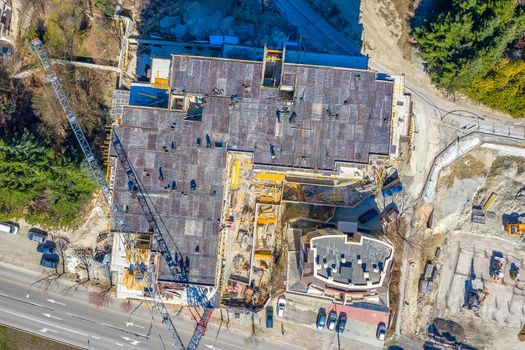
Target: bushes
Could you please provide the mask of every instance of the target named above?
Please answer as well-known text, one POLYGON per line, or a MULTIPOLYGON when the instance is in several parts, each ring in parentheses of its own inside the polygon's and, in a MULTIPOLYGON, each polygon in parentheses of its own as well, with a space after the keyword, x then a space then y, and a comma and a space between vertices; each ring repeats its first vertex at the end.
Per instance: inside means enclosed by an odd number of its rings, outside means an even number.
POLYGON ((113 17, 115 13, 114 10, 114 6, 108 1, 110 0, 96 0, 96 5, 105 15, 109 17, 113 17))
POLYGON ((415 29, 414 36, 420 47, 420 55, 425 61, 430 74, 436 85, 450 92, 460 91, 492 107, 504 110, 517 117, 522 117, 524 113, 519 111, 520 104, 512 100, 521 80, 523 84, 523 76, 516 64, 504 59, 504 54, 510 44, 522 35, 525 30, 525 11, 513 0, 488 1, 484 0, 453 0, 444 12, 415 29), (514 89, 506 89, 508 82, 509 73, 513 76, 510 81, 514 89))
POLYGON ((502 59, 495 68, 491 70, 487 76, 483 78, 474 80, 465 90, 466 94, 475 99, 481 101, 492 108, 499 109, 519 118, 525 118, 525 62, 521 60, 512 62, 507 59, 502 59))
POLYGON ((38 142, 33 135, 26 133, 22 135, 2 140, 0 144, 0 204, 0 219, 25 217, 28 222, 49 227, 76 227, 80 215, 92 198, 92 194, 96 187, 91 179, 82 172, 79 166, 63 158, 56 159, 55 154, 48 146, 38 142))
POLYGON ((50 7, 50 13, 45 19, 42 31, 44 31, 44 40, 46 44, 46 48, 52 56, 56 55, 60 57, 71 56, 82 44, 85 35, 89 25, 89 20, 85 13, 84 5, 77 1, 54 1, 50 7))

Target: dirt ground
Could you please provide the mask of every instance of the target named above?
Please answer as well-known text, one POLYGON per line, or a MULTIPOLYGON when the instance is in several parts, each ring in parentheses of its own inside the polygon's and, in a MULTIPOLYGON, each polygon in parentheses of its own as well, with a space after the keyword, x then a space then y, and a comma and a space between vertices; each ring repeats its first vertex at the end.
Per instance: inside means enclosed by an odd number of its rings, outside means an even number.
POLYGON ((426 337, 426 328, 431 320, 436 317, 454 320, 464 327, 466 335, 465 343, 481 348, 494 348, 517 349, 522 347, 516 336, 525 320, 523 305, 525 301, 525 283, 511 280, 508 276, 510 265, 514 263, 523 268, 525 260, 525 251, 519 239, 507 237, 504 224, 510 218, 514 218, 525 213, 523 201, 525 178, 525 165, 524 150, 517 148, 513 149, 494 145, 486 145, 473 151, 461 160, 444 170, 438 189, 438 199, 434 207, 431 229, 427 228, 425 219, 417 225, 409 255, 410 262, 403 327, 404 334, 413 334, 426 337), (480 309, 479 316, 463 308, 465 289, 465 281, 469 278, 471 263, 477 278, 481 280, 489 295, 480 309), (418 293, 418 286, 425 264, 428 258, 441 266, 432 293, 424 296, 418 293), (480 205, 493 191, 498 196, 489 210, 494 213, 486 218, 486 224, 471 223, 472 205, 480 205), (489 275, 490 258, 493 251, 502 252, 506 258, 504 269, 506 276, 501 284, 495 284, 489 275), (437 246, 442 248, 440 259, 436 259, 434 255, 437 246))
MULTIPOLYGON (((0 234, 0 261, 15 265, 30 270, 37 271, 41 271, 43 275, 53 273, 54 270, 44 268, 39 265, 41 254, 36 251, 37 243, 28 239, 27 234, 29 229, 36 226, 30 225, 26 222, 22 220, 17 222, 19 225, 19 230, 18 235, 0 234)), ((74 247, 81 247, 95 249, 97 245, 97 237, 99 233, 106 232, 109 224, 109 220, 104 210, 99 206, 95 206, 88 215, 85 222, 78 228, 69 230, 48 230, 48 239, 56 240, 60 237, 64 237, 69 243, 64 251, 66 258, 66 262, 69 262, 69 258, 75 256, 73 251, 74 247)), ((106 278, 100 272, 92 277, 106 278)))
POLYGON ((466 341, 477 347, 499 349, 505 344, 505 349, 520 349, 524 346, 516 337, 522 325, 525 321, 525 283, 511 280, 508 276, 510 264, 515 262, 522 267, 525 257, 525 252, 520 248, 507 242, 458 232, 451 235, 447 244, 447 248, 443 255, 448 258, 444 260, 443 273, 435 300, 436 306, 435 311, 438 316, 454 320, 461 324, 466 330, 466 341), (479 316, 475 316, 470 310, 463 309, 465 286, 465 281, 469 276, 472 264, 476 277, 483 281, 483 288, 487 290, 489 294, 480 309, 479 316), (502 251, 506 258, 506 262, 504 266, 505 276, 501 284, 493 283, 489 275, 490 258, 493 251, 502 251), (478 326, 475 332, 470 328, 471 324, 478 326))

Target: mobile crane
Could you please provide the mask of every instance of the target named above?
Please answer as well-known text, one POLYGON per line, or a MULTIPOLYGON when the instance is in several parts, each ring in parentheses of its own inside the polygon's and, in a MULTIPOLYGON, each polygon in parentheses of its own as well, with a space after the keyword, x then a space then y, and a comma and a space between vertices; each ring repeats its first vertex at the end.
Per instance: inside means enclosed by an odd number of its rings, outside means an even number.
MULTIPOLYGON (((113 199, 109 186, 98 164, 91 148, 64 91, 58 78, 53 69, 49 58, 42 43, 39 39, 33 39, 32 44, 44 69, 47 78, 51 84, 85 157, 89 167, 96 181, 102 192, 104 199, 112 214, 112 219, 117 230, 123 234, 126 240, 126 244, 132 251, 134 247, 130 237, 130 232, 125 222, 121 211, 113 199)), ((186 348, 176 330, 159 291, 155 286, 154 270, 151 262, 148 267, 140 270, 141 275, 148 274, 149 285, 154 287, 148 288, 154 301, 158 304, 163 321, 167 326, 176 349, 181 350, 187 349, 192 350, 197 349, 201 339, 205 333, 212 310, 212 306, 202 288, 191 286, 186 287, 188 299, 195 306, 201 306, 205 309, 201 316, 196 309, 197 315, 192 314, 197 322, 194 332, 189 344, 186 348)), ((187 275, 183 269, 178 269, 150 207, 145 193, 134 172, 131 164, 116 133, 112 131, 112 142, 115 150, 128 178, 129 189, 134 192, 151 228, 159 250, 176 281, 188 282, 187 275)))

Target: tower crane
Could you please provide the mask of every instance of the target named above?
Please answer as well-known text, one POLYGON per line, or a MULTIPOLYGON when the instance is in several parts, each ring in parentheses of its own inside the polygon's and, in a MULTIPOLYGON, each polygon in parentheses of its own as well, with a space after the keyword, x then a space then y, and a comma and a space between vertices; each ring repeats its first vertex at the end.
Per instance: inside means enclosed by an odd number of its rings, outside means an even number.
MULTIPOLYGON (((53 69, 49 58, 42 43, 39 39, 33 39, 32 44, 44 69, 47 78, 51 84, 85 157, 89 167, 98 185, 102 191, 104 200, 110 209, 115 227, 125 236, 128 247, 134 249, 133 245, 130 239, 130 233, 118 204, 114 201, 107 181, 97 162, 93 152, 85 136, 58 78, 53 69)), ((129 189, 137 194, 137 198, 151 228, 159 250, 167 264, 175 280, 185 283, 189 282, 184 268, 178 269, 154 216, 147 200, 146 194, 134 173, 133 168, 116 133, 112 131, 112 141, 115 150, 128 178, 129 189)), ((202 306, 205 310, 198 318, 192 313, 197 322, 194 332, 189 344, 186 348, 176 330, 158 289, 154 287, 149 288, 153 299, 158 305, 164 323, 166 323, 176 349, 181 350, 187 349, 192 350, 197 349, 200 341, 206 330, 212 310, 212 306, 203 289, 195 286, 186 286, 188 299, 195 306, 202 306)), ((150 263, 148 268, 149 284, 155 286, 153 263, 150 263)), ((140 270, 140 274, 144 274, 145 270, 140 270)))

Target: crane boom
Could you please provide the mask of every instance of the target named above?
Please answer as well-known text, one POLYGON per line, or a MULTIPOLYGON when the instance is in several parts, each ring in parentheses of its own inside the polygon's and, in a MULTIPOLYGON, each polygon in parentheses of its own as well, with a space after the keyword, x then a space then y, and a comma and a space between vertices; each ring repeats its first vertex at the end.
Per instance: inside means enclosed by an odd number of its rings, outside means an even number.
MULTIPOLYGON (((65 113, 69 123, 83 152, 96 181, 101 189, 105 200, 110 209, 113 207, 112 214, 112 219, 120 231, 128 236, 130 232, 126 225, 121 212, 118 207, 114 202, 107 182, 97 162, 93 152, 79 124, 76 116, 61 85, 59 80, 51 66, 50 61, 41 41, 37 39, 31 42, 38 55, 40 61, 60 103, 65 113)), ((160 293, 154 288, 152 292, 154 299, 160 307, 160 312, 164 323, 166 323, 169 331, 177 350, 185 350, 185 347, 175 328, 171 318, 163 302, 160 293)), ((173 260, 170 255, 170 260, 174 265, 173 260)))
POLYGON ((115 203, 112 203, 112 198, 111 193, 103 172, 101 170, 96 160, 96 158, 79 124, 76 116, 69 103, 67 96, 64 91, 57 76, 55 74, 48 56, 40 40, 34 40, 32 44, 36 51, 47 76, 54 90, 56 96, 66 116, 74 134, 82 150, 91 171, 97 183, 101 189, 105 201, 110 208, 113 206, 112 216, 115 223, 122 232, 129 232, 123 219, 122 214, 115 203))
MULTIPOLYGON (((113 131, 112 136, 112 141, 114 148, 126 174, 128 179, 128 189, 137 195, 136 196, 152 231, 158 247, 168 266, 171 273, 175 280, 184 283, 188 283, 188 277, 184 267, 178 267, 172 256, 149 204, 144 190, 136 175, 119 138, 117 134, 113 131)), ((201 339, 205 333, 210 316, 212 312, 212 307, 202 288, 187 285, 186 289, 190 305, 195 306, 201 306, 205 309, 200 319, 196 319, 197 323, 194 333, 186 349, 192 350, 197 349, 201 339)))

